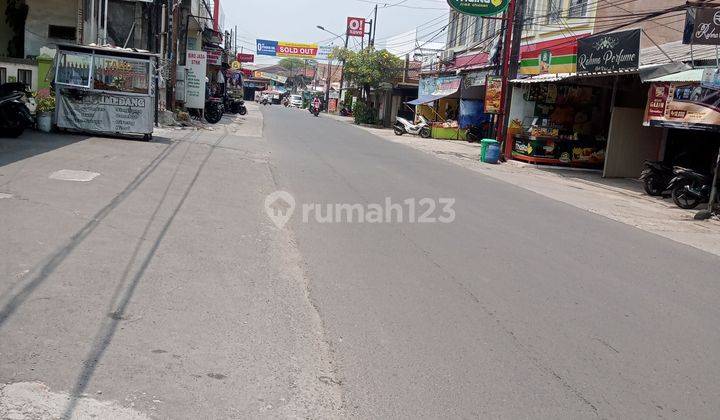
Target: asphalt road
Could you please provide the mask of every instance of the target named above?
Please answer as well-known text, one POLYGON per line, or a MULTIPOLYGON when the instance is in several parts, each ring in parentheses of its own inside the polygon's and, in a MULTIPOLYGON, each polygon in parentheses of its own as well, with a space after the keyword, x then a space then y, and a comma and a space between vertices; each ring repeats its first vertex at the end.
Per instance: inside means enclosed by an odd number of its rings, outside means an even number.
POLYGON ((26 138, 16 143, 0 143, 0 277, 0 417, 41 412, 104 418, 473 418, 716 418, 720 408, 720 320, 717 257, 607 219, 384 140, 350 125, 303 111, 272 106, 262 109, 264 131, 227 125, 212 132, 183 132, 149 143, 71 136, 26 138), (303 206, 340 204, 367 206, 424 199, 454 198, 453 223, 409 223, 407 217, 387 223, 319 223, 312 214, 304 223, 303 206), (293 194, 297 211, 284 229, 276 228, 265 212, 265 197, 279 189, 293 194), (60 169, 97 171, 96 179, 82 183, 48 179, 48 175, 60 169))

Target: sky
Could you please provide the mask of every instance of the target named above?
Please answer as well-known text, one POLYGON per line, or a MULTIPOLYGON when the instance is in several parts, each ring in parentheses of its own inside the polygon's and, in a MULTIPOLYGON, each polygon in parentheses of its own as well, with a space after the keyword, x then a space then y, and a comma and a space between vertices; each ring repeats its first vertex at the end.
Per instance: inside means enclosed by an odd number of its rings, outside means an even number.
MULTIPOLYGON (((343 35, 347 17, 361 17, 372 18, 373 7, 378 4, 378 26, 375 45, 382 47, 385 39, 406 32, 428 22, 421 34, 435 35, 447 22, 447 14, 449 7, 446 0, 254 0, 221 0, 227 30, 238 27, 238 45, 248 52, 254 52, 256 38, 262 39, 304 43, 314 43, 319 42, 323 45, 342 45, 344 39, 329 40, 334 36, 315 28, 318 24, 339 35, 343 35)), ((258 56, 255 63, 265 64, 274 63, 274 58, 258 56)), ((355 41, 359 43, 359 38, 351 38, 351 47, 355 41)), ((444 37, 438 37, 438 41, 444 41, 444 37)))

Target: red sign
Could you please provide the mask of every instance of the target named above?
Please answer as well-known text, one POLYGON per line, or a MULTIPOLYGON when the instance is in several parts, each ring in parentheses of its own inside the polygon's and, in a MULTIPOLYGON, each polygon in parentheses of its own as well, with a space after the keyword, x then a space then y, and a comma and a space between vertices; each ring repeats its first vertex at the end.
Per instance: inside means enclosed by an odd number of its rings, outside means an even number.
POLYGON ((254 61, 254 54, 238 53, 236 59, 238 62, 243 63, 253 63, 254 61))
POLYGON ((647 113, 647 117, 664 117, 670 89, 670 84, 657 83, 652 85, 649 94, 647 113))
POLYGON ((365 18, 347 17, 347 35, 350 36, 363 37, 365 34, 365 18))

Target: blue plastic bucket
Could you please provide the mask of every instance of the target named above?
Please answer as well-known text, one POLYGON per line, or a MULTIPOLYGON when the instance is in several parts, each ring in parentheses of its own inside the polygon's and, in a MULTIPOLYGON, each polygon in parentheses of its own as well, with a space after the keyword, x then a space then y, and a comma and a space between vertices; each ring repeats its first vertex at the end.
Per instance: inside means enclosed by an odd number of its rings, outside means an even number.
POLYGON ((488 144, 484 161, 485 163, 496 164, 498 163, 500 155, 500 147, 498 143, 488 144))

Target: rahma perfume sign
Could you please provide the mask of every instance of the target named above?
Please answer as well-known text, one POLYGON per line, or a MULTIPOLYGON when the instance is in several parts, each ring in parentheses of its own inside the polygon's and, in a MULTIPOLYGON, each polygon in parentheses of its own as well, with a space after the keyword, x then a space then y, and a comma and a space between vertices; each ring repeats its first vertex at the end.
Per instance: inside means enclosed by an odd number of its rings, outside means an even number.
POLYGON ((577 72, 580 74, 604 72, 612 72, 638 70, 639 64, 639 57, 641 30, 633 30, 588 37, 578 40, 577 72))
POLYGON ((492 16, 504 12, 508 7, 510 0, 448 0, 448 4, 455 10, 461 13, 476 16, 492 16))

